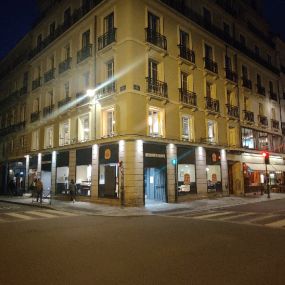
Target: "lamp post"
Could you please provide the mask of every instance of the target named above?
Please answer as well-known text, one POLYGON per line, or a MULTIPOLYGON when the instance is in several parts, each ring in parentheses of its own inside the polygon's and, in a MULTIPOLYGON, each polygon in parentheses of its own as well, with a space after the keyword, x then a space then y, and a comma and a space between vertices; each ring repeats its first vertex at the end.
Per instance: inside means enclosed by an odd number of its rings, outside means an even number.
POLYGON ((268 165, 270 161, 269 160, 269 152, 265 151, 267 152, 263 152, 262 154, 264 158, 264 160, 266 171, 266 184, 267 194, 267 198, 270 198, 270 194, 269 179, 269 175, 268 171, 267 166, 268 165))

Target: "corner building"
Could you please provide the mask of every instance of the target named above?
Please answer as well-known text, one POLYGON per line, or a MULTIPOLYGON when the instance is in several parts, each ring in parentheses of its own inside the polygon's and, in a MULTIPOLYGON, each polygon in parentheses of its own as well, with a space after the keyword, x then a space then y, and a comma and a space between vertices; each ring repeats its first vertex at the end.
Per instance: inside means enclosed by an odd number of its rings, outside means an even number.
POLYGON ((285 45, 280 39, 269 38, 269 28, 260 15, 259 1, 205 1, 95 0, 75 1, 59 0, 55 1, 38 1, 43 15, 33 28, 1 62, 0 78, 1 114, 0 120, 1 150, 1 193, 8 193, 10 180, 15 182, 16 194, 27 193, 34 177, 40 177, 44 185, 44 195, 61 198, 68 196, 68 183, 72 178, 76 182, 80 199, 103 203, 133 205, 143 205, 155 202, 172 202, 214 195, 242 194, 257 190, 263 185, 265 168, 261 156, 261 150, 269 150, 271 155, 270 176, 273 184, 284 184, 284 153, 281 123, 283 108, 279 90, 285 90, 285 86, 281 79, 281 67, 278 46, 285 45))

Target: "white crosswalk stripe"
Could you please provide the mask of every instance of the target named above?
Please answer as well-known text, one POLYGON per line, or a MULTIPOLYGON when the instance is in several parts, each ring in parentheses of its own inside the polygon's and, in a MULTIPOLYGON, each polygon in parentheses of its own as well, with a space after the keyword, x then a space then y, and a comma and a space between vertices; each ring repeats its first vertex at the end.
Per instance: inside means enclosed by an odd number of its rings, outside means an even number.
POLYGON ((76 214, 68 212, 61 211, 55 210, 47 210, 49 209, 45 210, 45 212, 49 213, 54 214, 65 216, 75 216, 76 214))
POLYGON ((33 215, 45 218, 51 218, 55 217, 55 215, 51 215, 51 214, 38 211, 27 211, 26 213, 30 215, 30 214, 33 215))
POLYGON ((283 227, 285 227, 285 219, 277 221, 270 223, 266 224, 266 226, 278 228, 283 227))
POLYGON ((214 217, 222 216, 232 214, 235 212, 219 212, 217 213, 218 212, 199 216, 195 216, 192 218, 199 219, 206 219, 214 217))
POLYGON ((5 215, 10 216, 16 218, 17 218, 25 220, 32 220, 33 218, 33 217, 22 214, 16 213, 5 213, 5 215))

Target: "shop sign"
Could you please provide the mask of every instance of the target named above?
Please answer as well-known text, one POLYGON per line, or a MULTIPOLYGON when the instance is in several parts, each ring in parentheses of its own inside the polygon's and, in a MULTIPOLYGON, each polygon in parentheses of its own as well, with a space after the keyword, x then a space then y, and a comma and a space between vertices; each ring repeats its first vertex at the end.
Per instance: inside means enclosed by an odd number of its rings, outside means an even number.
POLYGON ((111 151, 108 147, 106 150, 105 148, 105 151, 104 156, 105 160, 109 160, 111 157, 112 152, 111 151))
POLYGON ((164 158, 165 159, 166 158, 165 154, 150 153, 145 153, 145 157, 152 158, 164 158))
POLYGON ((100 146, 99 151, 99 158, 100 164, 118 163, 119 161, 119 145, 117 144, 112 144, 110 145, 100 146))

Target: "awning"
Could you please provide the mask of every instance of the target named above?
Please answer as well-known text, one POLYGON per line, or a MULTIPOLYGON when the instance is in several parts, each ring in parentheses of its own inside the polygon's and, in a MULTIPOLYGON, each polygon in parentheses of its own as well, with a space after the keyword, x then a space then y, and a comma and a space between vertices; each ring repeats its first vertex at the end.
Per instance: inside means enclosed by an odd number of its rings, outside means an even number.
POLYGON ((285 172, 285 165, 271 165, 274 167, 275 171, 278 171, 285 172))
MULTIPOLYGON (((251 170, 256 171, 265 171, 266 169, 266 168, 265 164, 258 164, 250 163, 246 163, 246 164, 251 170)), ((275 164, 274 166, 272 165, 267 165, 267 170, 270 171, 276 171, 278 170, 274 168, 275 164)))

